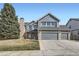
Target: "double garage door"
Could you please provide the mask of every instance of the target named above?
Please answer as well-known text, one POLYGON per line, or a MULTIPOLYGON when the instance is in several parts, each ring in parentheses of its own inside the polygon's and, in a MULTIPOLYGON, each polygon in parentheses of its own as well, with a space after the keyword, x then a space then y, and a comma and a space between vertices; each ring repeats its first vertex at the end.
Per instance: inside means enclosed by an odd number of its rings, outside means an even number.
POLYGON ((48 32, 42 32, 41 37, 42 39, 47 40, 57 40, 58 38, 58 33, 48 32))
MULTIPOLYGON (((48 32, 42 32, 41 37, 42 40, 58 40, 59 38, 59 37, 58 33, 48 32)), ((68 38, 68 34, 66 33, 61 33, 61 40, 67 40, 68 38)))

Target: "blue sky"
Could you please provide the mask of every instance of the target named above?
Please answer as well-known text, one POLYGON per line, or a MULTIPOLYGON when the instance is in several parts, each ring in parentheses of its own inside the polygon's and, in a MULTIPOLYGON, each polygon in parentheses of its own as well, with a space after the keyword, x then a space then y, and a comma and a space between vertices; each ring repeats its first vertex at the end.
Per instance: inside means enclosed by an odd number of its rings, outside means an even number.
MULTIPOLYGON (((25 20, 25 22, 29 22, 33 20, 37 20, 41 17, 48 13, 50 13, 54 15, 55 16, 60 19, 60 24, 66 24, 69 19, 72 18, 79 18, 79 4, 74 3, 76 4, 73 4, 69 3, 71 4, 65 3, 67 4, 63 3, 64 4, 60 3, 15 3, 11 4, 13 5, 16 11, 17 16, 19 17, 23 17, 25 20)), ((0 4, 0 9, 3 8, 3 4, 0 4)))

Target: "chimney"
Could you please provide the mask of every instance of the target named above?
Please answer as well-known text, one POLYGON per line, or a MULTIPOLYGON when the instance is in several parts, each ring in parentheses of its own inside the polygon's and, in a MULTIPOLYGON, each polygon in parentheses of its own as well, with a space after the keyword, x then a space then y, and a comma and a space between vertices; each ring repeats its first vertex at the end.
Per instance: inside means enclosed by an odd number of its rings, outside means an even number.
POLYGON ((25 32, 25 29, 24 18, 20 18, 19 21, 20 28, 19 26, 20 30, 20 39, 24 39, 24 36, 23 36, 25 32))

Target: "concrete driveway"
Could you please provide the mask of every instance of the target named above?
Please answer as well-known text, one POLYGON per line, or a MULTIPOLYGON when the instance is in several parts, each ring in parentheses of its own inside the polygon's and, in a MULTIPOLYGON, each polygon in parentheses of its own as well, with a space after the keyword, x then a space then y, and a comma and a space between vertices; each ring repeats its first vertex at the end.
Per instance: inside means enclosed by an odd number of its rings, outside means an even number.
POLYGON ((40 40, 40 46, 41 50, 47 50, 60 49, 79 49, 79 42, 70 40, 40 40))
POLYGON ((63 40, 39 40, 40 44, 40 46, 41 50, 33 50, 29 51, 31 50, 27 51, 0 51, 0 55, 5 56, 79 56, 79 41, 63 40))
POLYGON ((74 55, 78 56, 79 54, 79 41, 77 42, 78 41, 66 40, 40 40, 40 46, 41 50, 45 52, 45 54, 49 56, 50 55, 51 56, 55 55, 62 56, 69 56, 72 55, 70 56, 74 55))

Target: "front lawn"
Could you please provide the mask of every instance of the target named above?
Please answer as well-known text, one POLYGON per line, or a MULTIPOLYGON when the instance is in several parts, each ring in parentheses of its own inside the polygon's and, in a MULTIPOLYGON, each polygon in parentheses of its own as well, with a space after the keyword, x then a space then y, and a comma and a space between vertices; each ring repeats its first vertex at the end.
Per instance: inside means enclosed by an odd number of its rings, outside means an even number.
POLYGON ((26 40, 22 39, 24 40, 16 39, 18 40, 4 40, 2 41, 1 39, 0 44, 0 51, 14 51, 27 50, 39 50, 40 49, 38 40, 26 40))

